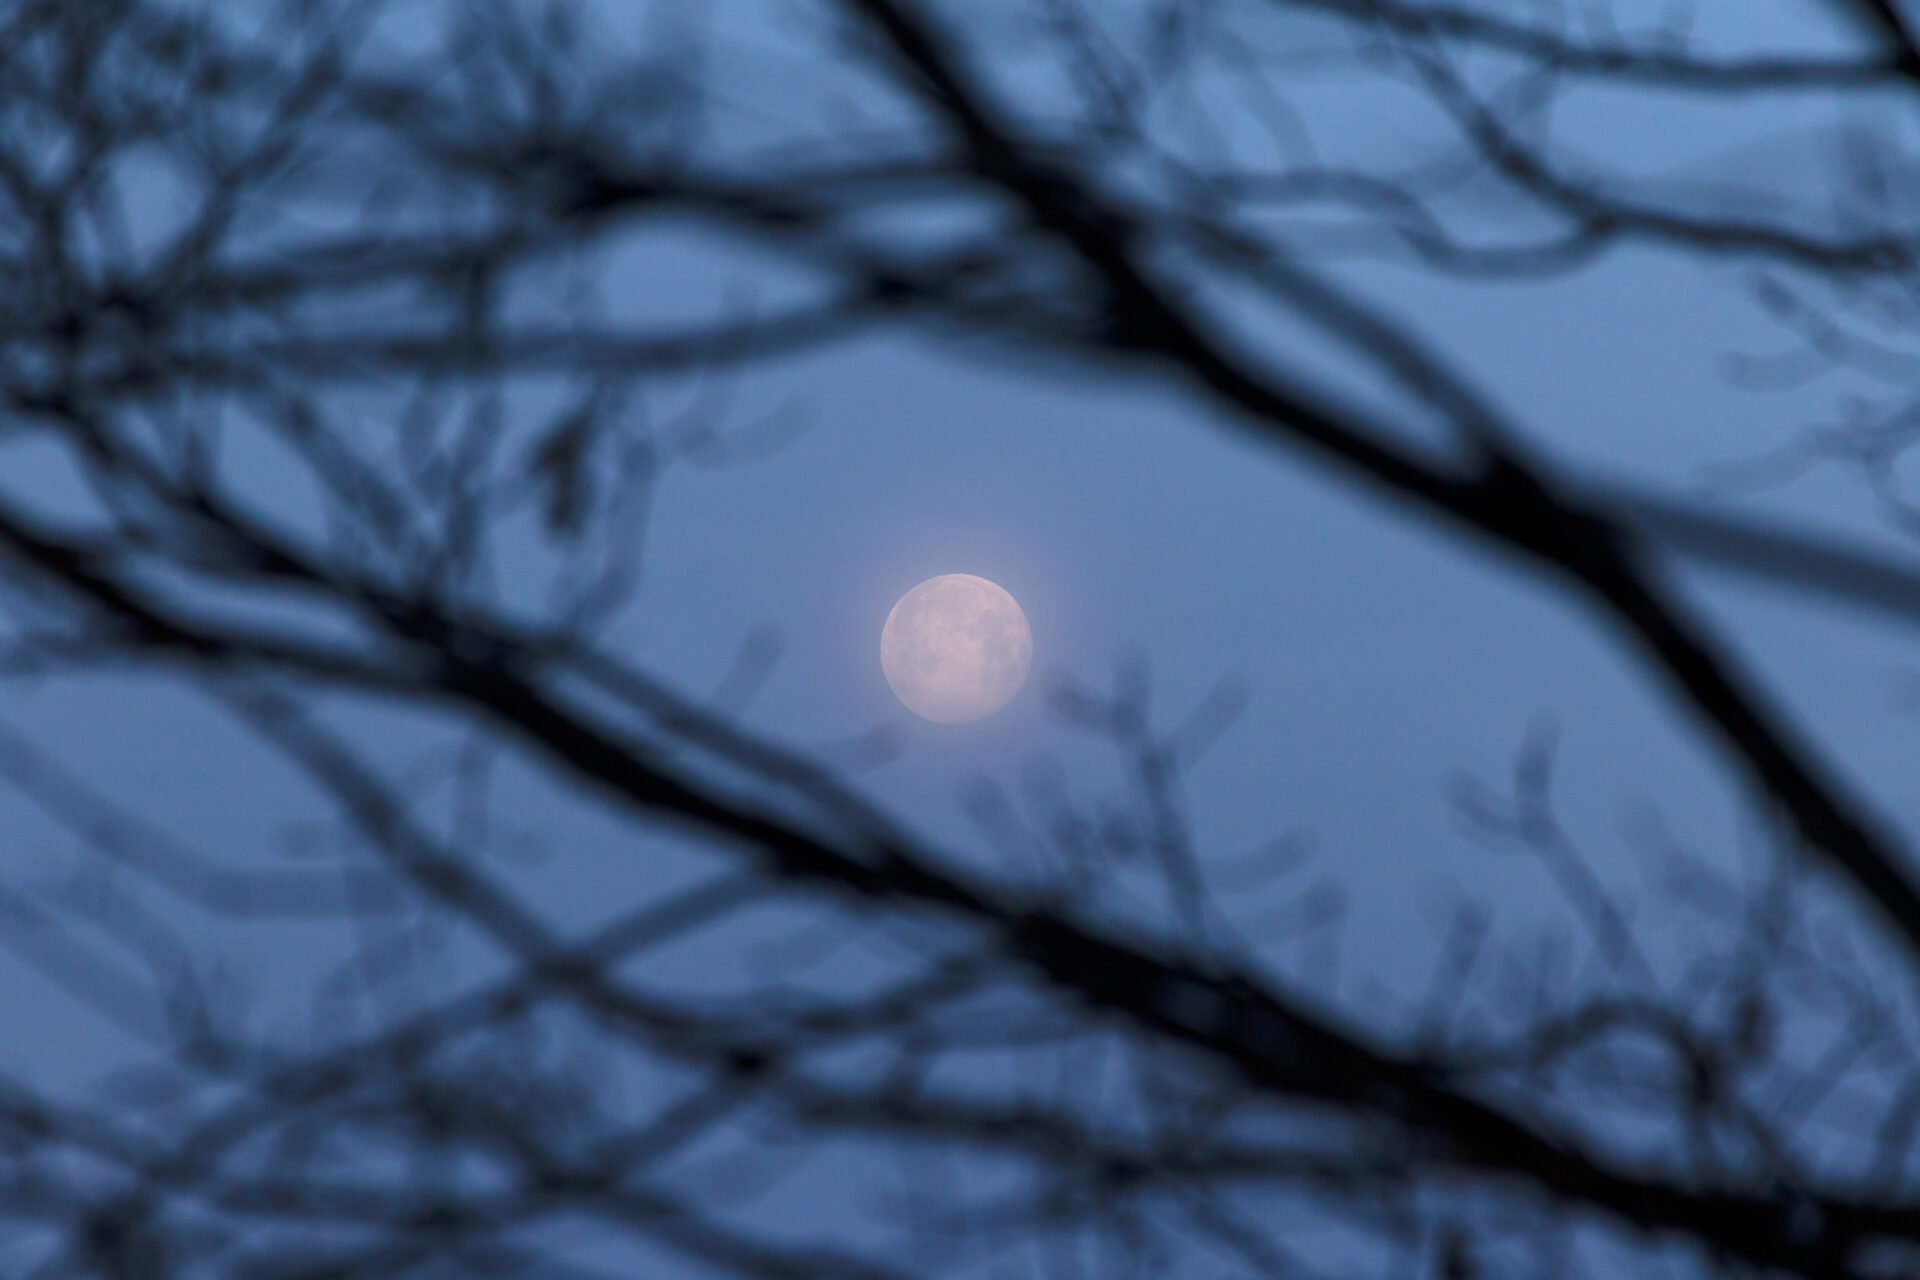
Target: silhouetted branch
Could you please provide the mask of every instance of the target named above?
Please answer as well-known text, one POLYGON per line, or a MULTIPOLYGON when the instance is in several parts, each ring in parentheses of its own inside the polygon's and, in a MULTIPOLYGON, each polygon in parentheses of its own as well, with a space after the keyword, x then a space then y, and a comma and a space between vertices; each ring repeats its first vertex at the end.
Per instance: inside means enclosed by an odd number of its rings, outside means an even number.
POLYGON ((1826 223, 1791 202, 1728 209, 1566 146, 1545 123, 1569 83, 1707 100, 1768 130, 1783 101, 1904 102, 1920 59, 1898 3, 1858 0, 1878 43, 1855 54, 1722 56, 1681 33, 1580 35, 1538 13, 1385 0, 1273 0, 1254 6, 821 0, 793 54, 848 95, 847 124, 817 129, 777 75, 733 82, 694 35, 588 40, 589 7, 482 3, 424 16, 368 1, 200 8, 129 0, 27 0, 0 22, 0 563, 0 675, 20 686, 104 672, 186 689, 261 745, 312 862, 280 865, 219 821, 189 839, 8 715, 0 771, 24 834, 0 884, 0 945, 122 1046, 99 1082, 0 1077, 0 1206, 29 1275, 373 1277, 474 1270, 583 1276, 661 1265, 773 1278, 987 1274, 1025 1247, 1050 1271, 1187 1270, 1197 1241, 1236 1273, 1494 1275, 1524 1253, 1538 1272, 1580 1274, 1584 1240, 1684 1268, 1877 1280, 1916 1267, 1920 900, 1905 842, 1814 749, 1665 571, 1669 555, 1760 577, 1787 591, 1920 621, 1920 573, 1897 557, 1588 477, 1338 268, 1350 248, 1463 278, 1570 273, 1625 245, 1772 264, 1761 298, 1815 360, 1874 371, 1897 403, 1842 440, 1896 518, 1916 241, 1898 147, 1860 151, 1826 223), (1155 723, 1144 663, 1124 664, 1111 692, 1063 683, 1054 709, 1116 749, 1124 796, 1093 800, 1042 776, 1018 804, 991 782, 970 793, 985 857, 877 804, 838 769, 741 721, 779 648, 753 634, 711 699, 684 694, 604 638, 643 584, 639 546, 653 489, 670 465, 750 457, 783 430, 731 421, 724 382, 906 326, 979 352, 1154 380, 1244 435, 1297 452, 1578 598, 1681 706, 1780 828, 1780 857, 1750 886, 1646 831, 1699 927, 1658 943, 1553 809, 1544 743, 1522 750, 1511 794, 1461 789, 1474 828, 1533 854, 1569 910, 1538 950, 1508 940, 1484 904, 1461 904, 1412 1007, 1385 1013, 1279 963, 1281 942, 1339 919, 1325 883, 1291 895, 1272 919, 1228 900, 1182 781, 1245 696, 1231 680, 1172 728, 1155 723), (1321 155, 1287 78, 1291 58, 1333 63, 1413 102, 1437 141, 1415 161, 1321 155), (513 858, 498 805, 513 790, 618 871, 582 915, 513 858), (1301 326, 1352 361, 1338 373, 1266 340, 1269 319, 1301 326), (246 932, 261 924, 320 935, 310 972, 246 932), (676 282, 710 264, 747 280, 716 307, 676 282), (1211 116, 1232 104, 1273 144, 1245 149, 1211 116))

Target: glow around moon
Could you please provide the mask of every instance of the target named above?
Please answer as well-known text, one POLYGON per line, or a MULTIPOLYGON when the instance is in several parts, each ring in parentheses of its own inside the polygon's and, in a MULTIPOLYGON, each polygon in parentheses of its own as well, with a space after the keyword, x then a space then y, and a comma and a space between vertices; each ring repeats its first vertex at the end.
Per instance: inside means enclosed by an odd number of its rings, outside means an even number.
POLYGON ((977 575, 950 574, 928 579, 908 591, 890 611, 881 636, 882 668, 890 685, 903 704, 922 717, 939 723, 956 724, 980 720, 1007 705, 1025 684, 1032 662, 1032 638, 1028 621, 1016 601, 1001 587, 977 575))

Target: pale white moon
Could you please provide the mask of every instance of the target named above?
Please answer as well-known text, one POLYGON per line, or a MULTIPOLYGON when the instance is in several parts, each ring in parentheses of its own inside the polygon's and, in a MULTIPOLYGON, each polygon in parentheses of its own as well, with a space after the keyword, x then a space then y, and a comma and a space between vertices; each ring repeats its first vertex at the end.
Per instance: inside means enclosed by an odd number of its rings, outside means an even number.
POLYGON ((1032 661, 1032 636, 1026 617, 1011 595, 993 582, 968 574, 947 574, 920 582, 895 603, 882 629, 881 648, 882 669, 893 691, 908 708, 927 719, 951 725, 979 720, 1006 706, 1025 684, 1032 661))

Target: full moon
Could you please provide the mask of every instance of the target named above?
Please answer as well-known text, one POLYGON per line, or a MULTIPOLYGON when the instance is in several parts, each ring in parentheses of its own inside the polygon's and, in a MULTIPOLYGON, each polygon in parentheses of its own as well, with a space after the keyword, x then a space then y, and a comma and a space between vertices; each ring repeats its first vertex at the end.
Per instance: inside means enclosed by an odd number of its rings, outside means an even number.
POLYGON ((991 581, 969 574, 949 574, 925 580, 907 592, 889 612, 881 636, 881 660, 886 679, 901 702, 920 716, 939 723, 956 724, 979 720, 1007 706, 1025 683, 1032 661, 1032 637, 1027 619, 1011 595, 991 581))

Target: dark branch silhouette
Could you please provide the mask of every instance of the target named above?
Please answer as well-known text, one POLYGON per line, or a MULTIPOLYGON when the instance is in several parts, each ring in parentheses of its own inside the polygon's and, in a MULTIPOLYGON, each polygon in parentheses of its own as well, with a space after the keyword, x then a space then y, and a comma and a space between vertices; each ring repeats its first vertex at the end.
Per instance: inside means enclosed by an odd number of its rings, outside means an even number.
POLYGON ((1893 0, 1806 6, 1808 24, 1852 15, 1856 53, 1725 56, 1675 31, 1594 36, 1532 9, 1366 0, 1097 4, 818 0, 794 58, 857 105, 823 131, 768 85, 729 80, 665 6, 637 45, 596 36, 593 6, 478 3, 428 17, 366 0, 224 8, 129 0, 29 0, 0 12, 0 441, 1 672, 20 685, 115 675, 186 693, 270 753, 299 802, 300 863, 181 837, 40 744, 17 704, 0 730, 0 779, 67 843, 58 874, 0 867, 0 946, 123 1042, 96 1082, 0 1078, 0 1213, 24 1275, 363 1277, 473 1271, 592 1276, 660 1265, 760 1277, 1191 1271, 1196 1249, 1235 1275, 1616 1273, 1620 1267, 1869 1279, 1920 1270, 1920 1064, 1908 1005, 1920 954, 1920 888, 1905 839, 1817 752, 1667 569, 1676 556, 1763 577, 1788 593, 1920 620, 1920 572, 1904 558, 1586 476, 1338 272, 1349 251, 1468 279, 1567 275, 1632 245, 1738 261, 1767 274, 1757 293, 1818 367, 1864 370, 1891 388, 1873 421, 1813 436, 1751 470, 1767 483, 1828 459, 1858 464, 1896 528, 1915 529, 1892 466, 1914 439, 1916 170, 1897 145, 1861 141, 1832 201, 1724 203, 1580 153, 1552 127, 1557 97, 1589 82, 1769 115, 1807 97, 1912 113, 1920 69, 1913 15, 1893 0), (1212 898, 1229 865, 1192 836, 1181 777, 1238 706, 1232 684, 1171 730, 1151 710, 1143 667, 1055 697, 1063 720, 1112 742, 1127 788, 1117 803, 1053 791, 1035 816, 988 784, 969 800, 993 862, 880 808, 825 759, 758 735, 733 713, 771 659, 751 637, 717 699, 696 698, 609 650, 603 628, 636 597, 649 497, 671 468, 779 436, 727 417, 724 381, 903 325, 973 349, 1157 381, 1232 430, 1300 456, 1570 598, 1628 650, 1742 780, 1773 849, 1757 886, 1647 830, 1698 933, 1682 965, 1655 953, 1553 811, 1550 737, 1525 745, 1509 791, 1464 781, 1454 797, 1471 832, 1543 863, 1575 929, 1528 958, 1464 909, 1406 1016, 1361 1008, 1279 964, 1276 938, 1339 928, 1330 885, 1300 890, 1261 937, 1212 898), (559 919, 516 879, 495 792, 514 785, 611 825, 660 863, 591 926, 559 919), (1417 107, 1437 142, 1413 163, 1325 162, 1296 140, 1283 72, 1297 56, 1328 62, 1417 107), (766 284, 707 315, 613 307, 595 290, 610 255, 692 227, 766 284), (312 1030, 296 1036, 250 1015, 222 951, 259 921, 330 931, 337 962, 300 983, 312 1030), (1216 301, 1222 285, 1349 353, 1388 396, 1361 405, 1216 301), (1215 145, 1226 93, 1279 138, 1265 164, 1215 145), (360 715, 413 715, 445 749, 399 765, 360 715), (1059 73, 1038 93, 995 60, 1015 27, 1059 73), (498 566, 511 539, 557 563, 535 604, 498 566), (811 984, 789 952, 859 950, 861 979, 811 984), (717 991, 674 948, 737 952, 746 981, 717 991), (694 406, 652 426, 633 404, 668 388, 694 406), (1553 956, 1580 946, 1593 962, 1565 981, 1553 956), (827 1213, 793 1187, 846 1186, 827 1213))

